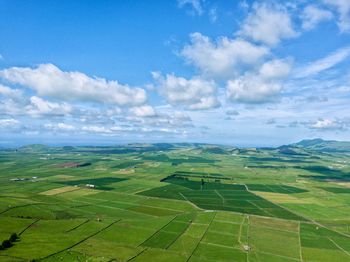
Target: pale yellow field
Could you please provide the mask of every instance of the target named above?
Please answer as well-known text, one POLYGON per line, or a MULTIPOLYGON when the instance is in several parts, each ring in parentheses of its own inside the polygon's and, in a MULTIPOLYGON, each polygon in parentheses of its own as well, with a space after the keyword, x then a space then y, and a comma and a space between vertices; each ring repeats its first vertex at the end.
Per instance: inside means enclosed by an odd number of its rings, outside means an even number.
POLYGON ((79 197, 83 196, 96 194, 102 192, 102 191, 94 189, 81 188, 77 188, 80 190, 76 190, 64 192, 58 195, 61 197, 63 197, 69 199, 77 197, 79 197))
POLYGON ((37 180, 39 181, 52 180, 69 180, 75 177, 73 176, 61 174, 60 175, 56 175, 48 177, 42 178, 39 177, 37 180))
POLYGON ((288 231, 298 232, 299 228, 299 222, 295 221, 281 220, 265 217, 259 217, 251 216, 250 219, 251 224, 256 226, 271 227, 275 229, 283 230, 288 231))
POLYGON ((46 195, 54 195, 61 194, 67 192, 74 191, 80 189, 79 187, 71 186, 64 186, 66 187, 62 187, 49 190, 42 192, 39 194, 46 195))
POLYGON ((303 199, 295 197, 290 194, 286 194, 267 192, 261 192, 255 191, 254 193, 266 199, 276 203, 293 203, 297 204, 312 203, 312 201, 308 199, 303 199))
POLYGON ((343 186, 349 188, 350 188, 350 182, 338 182, 334 184, 337 184, 335 185, 343 186))
POLYGON ((112 173, 119 174, 131 174, 135 172, 135 170, 133 169, 120 169, 120 170, 112 172, 112 173))

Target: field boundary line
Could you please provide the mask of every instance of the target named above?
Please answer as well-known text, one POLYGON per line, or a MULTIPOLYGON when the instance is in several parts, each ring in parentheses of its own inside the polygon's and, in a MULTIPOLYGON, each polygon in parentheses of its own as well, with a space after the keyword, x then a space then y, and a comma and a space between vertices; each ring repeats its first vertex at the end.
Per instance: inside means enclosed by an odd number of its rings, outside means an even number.
POLYGON ((250 253, 249 251, 251 250, 250 241, 249 243, 250 239, 250 235, 249 237, 250 232, 250 228, 251 224, 250 217, 251 216, 247 215, 247 229, 246 233, 247 237, 247 244, 248 248, 247 257, 246 255, 247 262, 249 262, 249 257, 250 253))
POLYGON ((205 241, 201 242, 202 243, 208 245, 220 247, 224 248, 237 250, 241 251, 243 249, 239 248, 232 246, 228 246, 220 244, 217 244, 209 242, 203 242, 205 241))
POLYGON ((238 239, 238 243, 242 245, 243 244, 241 240, 242 232, 243 225, 246 219, 246 215, 244 215, 241 224, 240 222, 240 227, 238 239))
MULTIPOLYGON (((316 221, 311 220, 308 218, 287 208, 265 198, 258 195, 251 191, 248 191, 251 193, 255 195, 256 196, 260 197, 265 200, 277 206, 286 211, 287 211, 296 216, 300 216, 298 217, 305 219, 305 221, 309 221, 314 222, 316 221)), ((286 220, 294 220, 292 219, 283 219, 286 220)), ((297 220, 295 221, 299 221, 301 220, 297 220)))
MULTIPOLYGON (((7 209, 1 212, 0 211, 0 215, 5 213, 13 209, 18 208, 30 206, 35 205, 41 205, 43 204, 50 205, 50 204, 46 203, 38 202, 40 203, 34 203, 22 205, 10 207, 7 209)), ((52 205, 53 205, 52 203, 51 206, 52 205)))
POLYGON ((274 256, 284 258, 290 259, 291 260, 300 261, 300 259, 287 256, 277 254, 269 252, 263 251, 259 251, 256 253, 260 253, 274 256))
POLYGON ((4 257, 13 258, 19 259, 23 261, 28 261, 28 260, 21 257, 14 256, 8 255, 0 254, 0 257, 4 257))
POLYGON ((179 216, 177 215, 162 227, 155 232, 149 237, 140 244, 139 243, 138 247, 143 245, 145 243, 160 231, 172 222, 179 216))
POLYGON ((225 203, 225 198, 216 190, 214 190, 217 195, 222 199, 223 207, 225 203))
MULTIPOLYGON (((300 234, 296 231, 287 230, 283 229, 269 226, 259 224, 258 226, 259 228, 263 228, 265 229, 278 231, 285 232, 297 235, 300 234)), ((271 218, 272 220, 276 218, 274 217, 265 217, 267 218, 271 218)), ((292 221, 290 220, 284 220, 287 221, 292 221)), ((264 218, 263 216, 262 218, 264 218)), ((298 220, 297 222, 299 222, 298 220)))
POLYGON ((247 200, 247 202, 255 206, 256 208, 264 213, 265 213, 271 216, 271 217, 275 217, 275 216, 266 210, 265 210, 249 200, 247 200))
POLYGON ((123 219, 118 219, 120 220, 117 220, 104 227, 96 232, 86 237, 72 245, 68 247, 56 252, 42 258, 37 259, 39 260, 39 261, 53 256, 60 253, 68 250, 82 243, 92 237, 93 237, 107 229, 118 222, 122 220, 123 219))
POLYGON ((129 194, 135 195, 144 191, 147 191, 153 189, 153 187, 148 187, 148 188, 140 190, 133 192, 124 192, 122 193, 129 194))
POLYGON ((35 220, 21 231, 18 235, 20 236, 21 235, 28 229, 39 221, 41 220, 39 219, 37 219, 35 220))
POLYGON ((185 200, 186 201, 192 206, 197 209, 204 210, 200 208, 199 207, 189 200, 188 199, 188 198, 184 196, 181 192, 178 192, 185 200))
POLYGON ((125 209, 121 208, 108 206, 102 204, 107 203, 111 201, 105 201, 101 203, 92 204, 88 202, 82 200, 78 200, 82 203, 86 203, 90 205, 88 206, 95 206, 111 209, 121 210, 133 213, 139 214, 143 214, 150 217, 155 218, 159 216, 155 216, 148 214, 144 213, 135 211, 129 209, 125 209))
MULTIPOLYGON (((179 212, 183 212, 183 210, 173 209, 164 207, 154 206, 145 204, 143 203, 147 200, 142 200, 138 202, 132 203, 125 201, 108 200, 104 200, 100 198, 93 198, 102 201, 101 204, 106 203, 114 203, 119 204, 117 203, 125 204, 129 204, 133 206, 134 207, 142 206, 155 208, 167 210, 179 212)), ((90 198, 82 197, 85 199, 89 199, 90 198)), ((128 210, 130 209, 125 209, 128 210)))
POLYGON ((178 234, 176 238, 169 244, 168 245, 165 249, 167 250, 172 244, 173 244, 185 233, 192 223, 193 219, 190 219, 192 220, 188 223, 187 224, 187 225, 182 232, 178 234))
POLYGON ((191 202, 180 192, 178 192, 184 199, 185 200, 189 202, 191 202))
MULTIPOLYGON (((239 225, 242 223, 240 222, 232 222, 227 220, 217 219, 216 221, 218 222, 230 224, 239 225)), ((232 213, 234 212, 230 211, 228 212, 232 212, 232 213)), ((243 216, 244 218, 244 213, 243 216)))
POLYGON ((299 239, 298 237, 299 241, 299 253, 301 262, 305 261, 303 259, 302 252, 301 237, 301 232, 300 228, 301 228, 300 226, 301 224, 299 220, 298 227, 298 233, 299 239))
POLYGON ((136 258, 144 252, 148 250, 148 247, 145 248, 141 251, 126 261, 127 262, 134 260, 136 258))
POLYGON ((197 244, 190 255, 187 259, 186 262, 188 262, 191 258, 197 249, 199 245, 208 231, 210 226, 214 220, 217 214, 217 213, 216 211, 212 219, 208 225, 205 231, 199 240, 197 244))
POLYGON ((349 256, 350 256, 350 253, 342 248, 342 247, 337 244, 334 240, 329 237, 327 238, 339 249, 345 253, 349 256))
POLYGON ((9 195, 0 195, 0 198, 13 198, 24 199, 28 200, 28 197, 13 196, 9 195))
POLYGON ((86 220, 78 225, 64 232, 68 233, 74 230, 87 223, 91 220, 89 219, 86 220))
POLYGON ((278 204, 274 202, 271 202, 279 207, 286 210, 292 213, 293 214, 305 219, 305 221, 300 221, 299 219, 299 222, 307 223, 312 224, 314 224, 327 229, 329 230, 337 233, 348 238, 350 238, 350 235, 347 234, 330 228, 312 219, 305 217, 305 216, 291 210, 278 204))

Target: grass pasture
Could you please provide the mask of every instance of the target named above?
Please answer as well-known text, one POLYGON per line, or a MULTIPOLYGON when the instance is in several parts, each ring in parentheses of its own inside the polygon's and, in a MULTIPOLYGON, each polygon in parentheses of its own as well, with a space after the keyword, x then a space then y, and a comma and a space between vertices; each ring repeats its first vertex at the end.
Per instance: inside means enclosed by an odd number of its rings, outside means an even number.
POLYGON ((188 201, 203 209, 210 210, 222 210, 266 216, 276 217, 290 219, 303 220, 303 218, 247 190, 244 185, 213 182, 203 182, 182 178, 172 177, 163 181, 171 184, 165 186, 138 193, 138 194, 147 196, 183 200, 188 201))
POLYGON ((239 261, 246 262, 315 262, 350 261, 350 196, 346 182, 338 180, 347 177, 350 165, 343 154, 323 154, 315 152, 305 152, 300 156, 282 154, 276 149, 252 149, 214 148, 201 145, 171 144, 165 145, 133 145, 122 147, 85 147, 55 148, 35 146, 17 150, 0 150, 0 244, 15 232, 19 237, 11 246, 0 250, 0 261, 105 261, 214 262, 239 261), (342 167, 329 169, 331 165, 335 167, 341 161, 342 167), (86 184, 93 184, 96 188, 87 188, 86 184), (78 166, 72 163, 90 163, 78 166))

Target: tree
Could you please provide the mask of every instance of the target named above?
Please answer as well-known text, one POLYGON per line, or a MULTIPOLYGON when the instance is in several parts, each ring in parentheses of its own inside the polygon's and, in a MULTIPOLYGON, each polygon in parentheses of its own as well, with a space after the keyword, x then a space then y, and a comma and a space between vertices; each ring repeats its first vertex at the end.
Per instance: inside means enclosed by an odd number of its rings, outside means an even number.
POLYGON ((12 233, 9 239, 11 241, 9 242, 14 242, 19 238, 17 234, 16 233, 12 233))
POLYGON ((13 245, 12 244, 10 240, 5 240, 2 242, 2 246, 4 249, 9 248, 13 245))

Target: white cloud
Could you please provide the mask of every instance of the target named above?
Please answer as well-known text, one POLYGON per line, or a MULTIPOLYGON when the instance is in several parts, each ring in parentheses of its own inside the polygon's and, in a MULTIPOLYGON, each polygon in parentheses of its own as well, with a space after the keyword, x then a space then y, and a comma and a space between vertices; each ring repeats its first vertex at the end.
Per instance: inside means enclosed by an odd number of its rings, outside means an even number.
POLYGON ((323 58, 313 62, 296 70, 295 75, 300 78, 309 76, 314 75, 331 68, 340 63, 350 56, 350 47, 346 47, 338 50, 323 58))
POLYGON ((232 101, 236 101, 244 103, 262 103, 269 102, 273 101, 276 97, 282 90, 283 87, 280 80, 288 76, 291 66, 289 61, 281 60, 277 60, 266 61, 261 67, 258 73, 249 72, 240 77, 233 80, 229 80, 227 83, 226 90, 227 97, 232 101))
POLYGON ((159 73, 153 73, 153 76, 159 87, 160 94, 164 96, 167 101, 171 104, 176 105, 184 105, 187 109, 194 110, 208 109, 213 108, 219 106, 219 103, 216 97, 216 85, 214 81, 205 80, 199 77, 195 77, 189 80, 182 77, 178 77, 169 74, 164 77, 159 73))
POLYGON ((317 121, 308 123, 307 125, 310 129, 327 130, 345 130, 348 123, 340 120, 322 119, 318 119, 317 121))
POLYGON ((58 123, 56 124, 46 124, 43 126, 47 129, 54 131, 70 131, 68 132, 73 131, 77 129, 73 126, 68 124, 62 123, 58 123))
POLYGON ((279 79, 288 76, 291 70, 291 62, 287 60, 276 59, 265 62, 262 66, 259 71, 260 74, 263 78, 268 79, 279 79))
POLYGON ((13 99, 14 100, 19 100, 23 98, 23 92, 21 90, 17 89, 13 89, 11 88, 0 84, 0 96, 2 96, 13 99))
POLYGON ((202 4, 202 0, 178 0, 178 4, 180 8, 184 7, 186 5, 190 5, 198 15, 202 15, 203 11, 202 4))
POLYGON ((256 64, 265 56, 269 53, 269 49, 265 47, 255 45, 241 39, 230 39, 226 37, 219 38, 216 42, 212 42, 208 37, 198 33, 193 33, 191 36, 191 44, 187 45, 182 49, 181 54, 188 62, 200 69, 202 73, 216 77, 224 77, 231 76, 241 69, 243 67, 256 64))
POLYGON ((258 42, 261 42, 268 45, 273 46, 279 43, 283 39, 291 38, 297 36, 298 34, 293 27, 291 18, 289 13, 282 6, 276 5, 270 5, 266 3, 255 3, 253 6, 253 10, 248 16, 242 24, 238 35, 246 37, 258 42))
POLYGON ((335 8, 339 14, 338 22, 338 26, 341 31, 344 32, 349 32, 350 30, 350 1, 348 0, 323 0, 324 3, 331 7, 335 8))
POLYGON ((333 18, 333 14, 329 11, 324 9, 322 9, 314 5, 309 5, 305 7, 305 8, 302 12, 301 16, 302 22, 302 28, 306 30, 311 30, 317 26, 320 22, 330 20, 333 18))
POLYGON ((83 126, 81 129, 81 130, 86 131, 92 133, 96 133, 109 134, 113 132, 110 129, 103 126, 100 126, 90 125, 88 126, 83 126))
POLYGON ((39 116, 52 115, 63 116, 68 114, 72 112, 72 106, 66 103, 56 103, 47 101, 41 98, 36 96, 32 96, 30 99, 30 104, 26 106, 25 111, 26 109, 26 113, 32 116, 39 116))
POLYGON ((17 120, 12 118, 8 119, 0 119, 0 128, 4 128, 17 126, 21 123, 17 120))
POLYGON ((143 105, 145 106, 134 107, 130 109, 131 113, 138 117, 152 117, 156 115, 154 108, 148 105, 143 105))
POLYGON ((234 80, 229 80, 226 87, 227 89, 227 96, 230 100, 235 101, 246 103, 261 103, 273 101, 278 94, 279 94, 282 89, 281 83, 268 82, 261 78, 261 77, 248 74, 234 80))
POLYGON ((115 81, 111 81, 101 78, 92 78, 80 72, 65 72, 51 64, 40 64, 37 68, 19 67, 14 67, 0 71, 0 77, 14 84, 20 84, 36 91, 41 96, 51 97, 56 99, 71 100, 111 104, 122 106, 138 105, 143 104, 146 100, 146 94, 144 90, 140 88, 132 88, 127 85, 122 85, 115 81))

